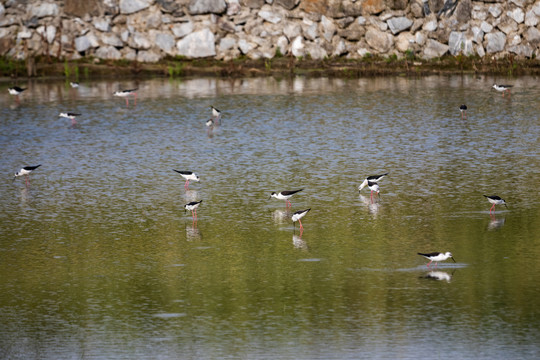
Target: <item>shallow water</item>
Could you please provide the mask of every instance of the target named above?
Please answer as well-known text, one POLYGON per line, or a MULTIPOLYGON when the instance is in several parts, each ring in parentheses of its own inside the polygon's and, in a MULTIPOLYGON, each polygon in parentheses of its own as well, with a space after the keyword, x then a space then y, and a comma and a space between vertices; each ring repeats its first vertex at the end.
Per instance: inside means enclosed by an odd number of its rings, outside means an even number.
POLYGON ((453 77, 341 79, 298 79, 259 78, 238 80, 209 79, 85 82, 75 91, 62 82, 31 83, 18 104, 4 89, 0 93, 0 171, 5 175, 0 187, 0 358, 16 359, 207 358, 285 359, 432 358, 531 359, 540 357, 540 192, 540 111, 538 78, 453 77), (293 211, 309 208, 302 233, 292 223, 284 202, 268 198, 272 191, 305 189, 291 198, 293 211), (390 172, 380 183, 382 195, 372 201, 367 187, 360 194, 357 187, 367 175, 390 172), (430 270, 417 252, 451 251, 458 263, 447 261, 430 270), (139 87, 137 105, 110 96, 116 89, 139 87), (28 188, 21 177, 12 182, 12 174, 24 165, 43 165, 31 174, 28 188), (223 111, 221 126, 209 130, 205 125, 212 104, 223 111), (184 181, 172 169, 196 171, 202 179, 184 190, 184 181), (186 202, 203 199, 196 224, 182 208, 186 202), (510 98, 489 89, 495 81, 515 84, 510 98), (502 196, 509 207, 497 206, 493 215, 483 194, 502 196), (75 126, 57 115, 60 111, 82 112, 75 126), (467 119, 461 119, 458 108, 463 102, 469 106, 467 119))

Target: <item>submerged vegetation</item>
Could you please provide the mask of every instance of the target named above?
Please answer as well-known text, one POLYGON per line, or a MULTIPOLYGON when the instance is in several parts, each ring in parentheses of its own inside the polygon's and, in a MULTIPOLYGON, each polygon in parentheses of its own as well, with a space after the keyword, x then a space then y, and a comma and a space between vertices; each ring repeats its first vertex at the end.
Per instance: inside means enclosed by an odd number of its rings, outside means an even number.
POLYGON ((512 55, 497 59, 485 57, 457 55, 425 60, 417 58, 411 51, 400 57, 396 55, 383 56, 366 53, 361 59, 331 58, 320 60, 314 60, 309 57, 296 58, 280 54, 272 59, 262 59, 254 60, 243 57, 228 61, 220 61, 212 59, 188 59, 181 57, 171 57, 152 64, 126 60, 105 60, 88 58, 72 61, 56 61, 50 58, 36 57, 33 61, 15 60, 0 56, 0 77, 16 78, 29 76, 46 77, 62 77, 78 81, 82 73, 82 77, 104 77, 113 74, 127 76, 167 76, 173 78, 191 76, 215 76, 236 77, 274 75, 292 75, 350 77, 377 75, 416 75, 473 73, 511 76, 540 74, 540 63, 539 59, 518 60, 512 55), (32 73, 29 67, 35 67, 32 73))

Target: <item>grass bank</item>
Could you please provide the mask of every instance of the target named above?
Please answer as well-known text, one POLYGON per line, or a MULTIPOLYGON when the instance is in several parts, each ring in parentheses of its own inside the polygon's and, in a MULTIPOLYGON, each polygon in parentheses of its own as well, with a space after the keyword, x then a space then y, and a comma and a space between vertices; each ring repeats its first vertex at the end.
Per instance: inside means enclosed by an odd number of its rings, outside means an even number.
POLYGON ((52 78, 68 78, 76 81, 91 78, 102 78, 114 76, 147 77, 155 76, 176 77, 211 76, 215 77, 290 76, 298 75, 309 76, 324 76, 350 78, 368 76, 420 76, 436 74, 488 74, 506 76, 540 75, 540 61, 536 59, 519 60, 512 56, 496 59, 461 56, 447 56, 430 60, 420 60, 411 55, 400 59, 396 56, 384 57, 367 54, 361 59, 351 59, 337 58, 318 60, 307 58, 282 57, 255 60, 243 58, 228 61, 221 61, 210 59, 185 59, 180 57, 168 58, 152 64, 123 60, 84 59, 73 61, 58 61, 51 58, 39 57, 24 61, 17 61, 0 57, 0 77, 7 78, 45 77, 52 78))

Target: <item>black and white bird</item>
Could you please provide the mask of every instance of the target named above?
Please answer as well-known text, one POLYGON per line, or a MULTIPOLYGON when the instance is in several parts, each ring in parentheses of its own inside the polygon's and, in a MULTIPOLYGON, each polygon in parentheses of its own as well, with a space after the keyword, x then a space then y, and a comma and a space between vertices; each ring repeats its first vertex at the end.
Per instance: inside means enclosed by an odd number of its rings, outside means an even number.
POLYGON ((200 181, 200 177, 196 174, 194 172, 188 171, 182 171, 173 169, 173 171, 177 172, 178 173, 186 180, 185 185, 185 189, 188 190, 190 180, 193 181, 199 182, 200 181))
POLYGON ((29 177, 30 173, 42 165, 40 163, 39 165, 33 166, 28 166, 24 167, 18 171, 14 174, 14 181, 16 177, 24 176, 25 178, 25 182, 28 187, 29 183, 29 177))
POLYGON ((437 267, 438 262, 444 261, 450 258, 455 262, 456 262, 453 256, 450 252, 443 253, 439 252, 434 252, 430 253, 418 253, 418 255, 420 255, 430 260, 427 266, 429 268, 431 263, 435 261, 435 266, 437 267))
POLYGON ((374 193, 378 196, 380 192, 380 188, 378 184, 375 182, 368 181, 368 186, 371 191, 370 196, 371 201, 373 202, 373 193, 376 192, 374 193))
POLYGON ((511 93, 511 87, 512 89, 513 85, 500 85, 494 84, 493 87, 496 90, 502 93, 503 98, 506 91, 510 97, 511 93))
POLYGON ((72 88, 77 88, 79 87, 79 83, 77 82, 70 82, 71 89, 72 88))
POLYGON ((508 208, 506 204, 505 200, 496 195, 492 195, 490 196, 486 195, 482 195, 487 198, 488 201, 492 204, 493 204, 489 211, 491 215, 492 209, 494 212, 495 206, 496 205, 503 205, 507 208, 508 208))
POLYGON ((207 120, 205 124, 207 127, 212 128, 214 125, 214 120, 215 119, 211 118, 207 120))
POLYGON ((196 221, 197 219, 197 209, 200 205, 202 202, 202 200, 199 201, 191 202, 187 204, 184 205, 185 212, 186 211, 191 211, 192 213, 193 221, 196 221))
POLYGON ((21 88, 17 86, 15 86, 8 88, 8 90, 9 94, 17 96, 19 95, 27 89, 25 88, 21 88))
POLYGON ((297 190, 276 192, 272 192, 269 198, 267 199, 271 199, 273 197, 279 200, 285 200, 286 202, 286 207, 288 207, 292 206, 292 205, 289 199, 291 197, 295 194, 303 190, 304 189, 299 189, 297 190))
POLYGON ((304 217, 311 209, 307 209, 294 212, 291 218, 293 222, 294 225, 296 221, 298 221, 300 225, 300 229, 301 231, 303 230, 303 226, 300 219, 304 217))
POLYGON ((135 89, 130 89, 115 91, 113 94, 113 96, 121 97, 125 98, 126 102, 126 106, 129 106, 129 102, 128 98, 129 96, 133 96, 134 98, 134 103, 136 106, 137 96, 137 92, 138 88, 133 88, 135 89))
POLYGON ((210 106, 210 107, 212 110, 212 115, 214 119, 214 121, 219 122, 221 118, 221 111, 213 106, 210 106))
POLYGON ((368 182, 377 183, 384 177, 389 174, 387 173, 380 175, 376 175, 368 176, 360 185, 358 190, 361 191, 364 187, 368 186, 368 182))
POLYGON ((76 122, 76 117, 82 115, 79 113, 66 112, 62 112, 59 114, 59 118, 60 117, 66 118, 71 120, 72 125, 74 125, 78 122, 76 122))
POLYGON ((467 105, 463 104, 459 107, 459 109, 461 113, 461 118, 463 119, 467 117, 467 113, 466 115, 467 109, 467 105))

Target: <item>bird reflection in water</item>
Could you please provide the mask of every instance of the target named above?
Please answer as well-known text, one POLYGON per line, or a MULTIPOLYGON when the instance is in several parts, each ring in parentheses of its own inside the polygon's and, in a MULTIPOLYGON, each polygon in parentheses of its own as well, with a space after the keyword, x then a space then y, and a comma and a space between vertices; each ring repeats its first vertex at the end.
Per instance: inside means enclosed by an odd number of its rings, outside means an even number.
POLYGON ((199 198, 199 194, 197 190, 187 190, 185 193, 185 198, 186 202, 191 202, 195 201, 199 198))
POLYGON ((369 213, 376 217, 380 209, 380 204, 377 200, 377 202, 372 202, 370 197, 366 197, 366 196, 360 194, 359 196, 360 200, 367 208, 369 213))
POLYGON ((290 212, 286 210, 275 210, 272 214, 273 221, 277 224, 281 224, 286 222, 288 221, 290 216, 290 212))
POLYGON ((293 240, 293 246, 298 249, 304 250, 308 250, 308 248, 307 243, 303 240, 302 239, 300 234, 300 236, 296 235, 293 235, 292 242, 293 240))
POLYGON ((488 230, 492 231, 497 230, 503 227, 505 223, 505 218, 502 218, 496 219, 494 215, 493 215, 491 216, 490 217, 490 221, 488 225, 488 230))
POLYGON ((425 279, 442 281, 443 280, 447 282, 450 282, 452 278, 453 274, 448 274, 447 272, 443 271, 430 271, 420 278, 425 278, 425 279))
POLYGON ((186 231, 186 240, 189 241, 199 241, 202 239, 202 235, 200 231, 197 227, 197 223, 193 222, 191 226, 186 225, 185 229, 186 231))

